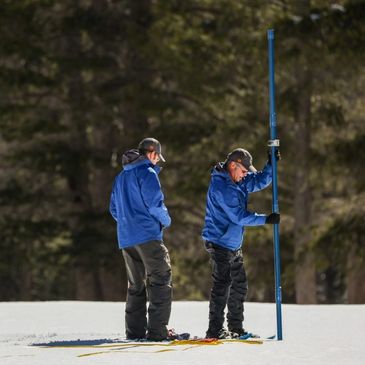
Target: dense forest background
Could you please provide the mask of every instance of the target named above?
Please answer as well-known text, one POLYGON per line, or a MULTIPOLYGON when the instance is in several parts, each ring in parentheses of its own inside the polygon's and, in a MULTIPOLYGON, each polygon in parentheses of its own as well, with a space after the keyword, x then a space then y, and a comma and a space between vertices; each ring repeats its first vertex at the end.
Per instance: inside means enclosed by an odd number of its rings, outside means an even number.
MULTIPOLYGON (((115 224, 108 211, 110 193, 114 177, 120 170, 121 152, 135 147, 142 138, 152 136, 161 141, 166 161, 160 175, 166 202, 174 222, 164 237, 172 258, 175 299, 203 300, 208 298, 210 287, 210 265, 200 237, 204 219, 205 199, 212 166, 234 148, 243 147, 253 153, 255 166, 260 169, 266 161, 269 134, 268 95, 267 29, 274 28, 276 36, 276 73, 278 128, 282 159, 278 166, 283 299, 287 303, 365 303, 365 103, 365 1, 285 0, 120 0, 1 0, 0 8, 0 300, 125 300, 126 281, 122 258, 117 248, 115 224)), ((274 284, 272 226, 249 227, 243 248, 250 285, 248 299, 252 301, 274 301, 274 284)), ((249 210, 265 213, 271 212, 271 188, 250 197, 249 210)))

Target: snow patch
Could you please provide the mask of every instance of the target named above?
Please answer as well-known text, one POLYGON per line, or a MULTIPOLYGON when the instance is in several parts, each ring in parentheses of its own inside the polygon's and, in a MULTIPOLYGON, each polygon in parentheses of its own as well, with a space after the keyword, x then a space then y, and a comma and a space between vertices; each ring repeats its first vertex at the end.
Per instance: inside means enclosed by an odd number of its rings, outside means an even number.
MULTIPOLYGON (((283 305, 283 341, 267 341, 260 345, 249 345, 245 343, 227 343, 217 346, 165 346, 113 347, 115 341, 124 338, 124 303, 96 302, 2 302, 0 306, 0 365, 38 365, 103 364, 169 365, 176 364, 210 364, 229 365, 236 364, 238 360, 248 364, 278 364, 285 365, 300 364, 363 365, 365 356, 365 348, 363 344, 365 336, 365 305, 283 305), (79 347, 58 347, 42 348, 32 344, 59 344, 77 343, 79 347), (103 342, 106 347, 100 347, 103 342)), ((204 336, 208 323, 208 302, 174 302, 169 326, 179 332, 189 332, 194 336, 204 336)), ((245 303, 245 327, 248 331, 259 334, 264 338, 276 334, 276 317, 275 304, 267 303, 245 303)))

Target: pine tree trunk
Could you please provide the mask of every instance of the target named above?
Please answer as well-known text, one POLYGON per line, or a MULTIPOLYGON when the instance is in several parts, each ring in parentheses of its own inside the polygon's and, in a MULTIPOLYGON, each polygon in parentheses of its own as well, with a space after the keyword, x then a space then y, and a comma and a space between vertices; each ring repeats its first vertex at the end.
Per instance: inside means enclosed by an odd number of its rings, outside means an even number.
POLYGON ((101 267, 99 271, 99 275, 101 284, 102 296, 103 300, 110 301, 120 301, 125 300, 127 288, 127 281, 125 278, 125 272, 120 269, 120 262, 119 265, 116 265, 116 270, 109 267, 101 267))
POLYGON ((355 243, 349 253, 347 260, 348 264, 347 277, 347 304, 365 304, 365 265, 364 258, 358 255, 356 251, 356 245, 355 243))
MULTIPOLYGON (((296 302, 302 304, 312 304, 317 302, 316 297, 316 278, 315 263, 311 252, 309 246, 311 239, 311 203, 310 176, 310 167, 311 119, 311 89, 312 77, 305 55, 303 51, 299 53, 297 61, 296 79, 297 95, 295 111, 295 147, 296 153, 295 192, 294 205, 295 231, 294 235, 295 245, 295 280, 296 302)), ((297 2, 297 11, 299 16, 305 16, 309 14, 310 6, 310 1, 303 0, 297 2)))
MULTIPOLYGON (((66 176, 70 193, 70 208, 68 224, 72 235, 73 245, 75 286, 75 298, 78 300, 95 300, 100 299, 100 292, 98 283, 96 281, 98 269, 96 264, 97 260, 88 252, 89 248, 89 244, 86 237, 87 235, 86 218, 92 214, 92 201, 89 188, 90 178, 90 167, 88 161, 89 144, 87 134, 87 128, 90 121, 90 118, 87 112, 88 106, 88 101, 85 93, 83 79, 81 75, 81 70, 74 68, 70 70, 64 69, 65 79, 64 81, 66 93, 65 97, 68 105, 68 107, 65 117, 67 121, 69 133, 69 147, 71 152, 70 165, 68 168, 66 176)), ((81 54, 81 46, 80 35, 76 32, 72 34, 69 34, 64 43, 64 53, 77 59, 81 54)))
POLYGON ((101 220, 94 223, 99 226, 99 230, 105 233, 106 240, 98 244, 105 246, 106 256, 102 262, 99 262, 97 272, 97 281, 100 286, 100 300, 115 301, 121 301, 124 294, 122 292, 124 283, 126 279, 122 277, 120 258, 119 252, 115 249, 116 241, 115 226, 115 222, 109 213, 110 194, 115 172, 111 166, 111 154, 117 144, 115 127, 110 123, 104 123, 94 127, 90 144, 91 148, 94 152, 98 161, 103 161, 103 163, 93 165, 92 172, 92 179, 90 179, 89 185, 92 202, 92 208, 94 216, 106 217, 107 225, 101 220), (111 235, 105 231, 109 229, 113 231, 111 235), (106 239, 111 236, 115 238, 113 241, 106 239))
POLYGON ((79 259, 75 268, 75 281, 76 299, 83 301, 89 301, 100 300, 96 292, 97 292, 95 285, 95 277, 93 273, 89 268, 90 267, 85 267, 81 266, 79 259))
MULTIPOLYGON (((116 70, 128 76, 134 90, 134 94, 127 97, 121 96, 121 101, 118 107, 123 126, 123 135, 118 134, 117 128, 111 121, 101 122, 97 125, 93 125, 90 141, 90 147, 95 153, 97 161, 103 161, 98 164, 93 164, 92 175, 89 184, 94 214, 99 215, 109 214, 109 208, 110 194, 115 173, 111 165, 111 156, 114 151, 119 151, 119 156, 127 149, 136 148, 138 143, 145 135, 148 128, 147 119, 140 100, 142 100, 151 81, 150 65, 146 57, 141 55, 139 50, 148 43, 148 32, 151 20, 150 0, 144 0, 136 1, 132 0, 127 2, 125 6, 130 8, 131 27, 138 27, 138 38, 126 39, 123 45, 123 70, 116 70)), ((125 272, 122 268, 121 257, 115 250, 111 255, 107 257, 107 262, 99 266, 97 275, 100 286, 102 300, 120 300, 126 297, 127 281, 125 272)), ((93 0, 93 6, 97 9, 101 9, 107 5, 104 0, 93 0)), ((114 251, 112 245, 116 245, 116 238, 112 241, 99 243, 110 246, 110 252, 114 251)), ((110 216, 111 225, 116 229, 114 222, 110 216)))

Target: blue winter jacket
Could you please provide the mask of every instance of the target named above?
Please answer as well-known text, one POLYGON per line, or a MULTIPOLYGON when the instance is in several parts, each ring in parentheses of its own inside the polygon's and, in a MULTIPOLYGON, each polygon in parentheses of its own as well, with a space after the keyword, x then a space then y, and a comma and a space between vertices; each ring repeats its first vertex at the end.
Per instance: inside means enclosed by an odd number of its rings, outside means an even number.
POLYGON ((232 250, 238 250, 242 245, 244 234, 244 226, 253 226, 264 225, 267 215, 254 213, 247 211, 247 206, 248 194, 261 190, 268 186, 272 180, 272 166, 267 163, 261 172, 249 172, 243 180, 238 183, 234 183, 229 174, 223 167, 223 163, 219 163, 212 171, 211 180, 207 195, 207 199, 205 225, 202 234, 203 239, 232 250))
POLYGON ((153 240, 162 240, 163 233, 162 229, 167 227, 171 224, 171 220, 164 202, 164 198, 158 176, 160 169, 158 166, 154 166, 145 156, 139 156, 137 151, 131 149, 132 156, 124 166, 123 170, 115 179, 111 196, 110 207, 110 212, 117 223, 117 232, 119 247, 120 249, 144 243, 153 240))

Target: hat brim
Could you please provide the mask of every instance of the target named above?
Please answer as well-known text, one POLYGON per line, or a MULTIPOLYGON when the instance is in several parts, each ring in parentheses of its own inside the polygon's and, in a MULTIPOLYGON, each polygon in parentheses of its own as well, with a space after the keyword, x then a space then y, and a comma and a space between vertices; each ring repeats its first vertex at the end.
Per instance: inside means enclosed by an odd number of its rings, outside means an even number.
POLYGON ((247 169, 248 171, 253 172, 257 172, 257 169, 252 165, 250 165, 247 169))
POLYGON ((166 162, 166 161, 162 154, 158 154, 160 158, 161 161, 166 162))

